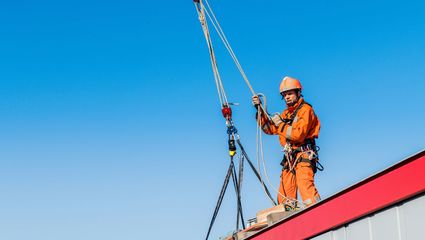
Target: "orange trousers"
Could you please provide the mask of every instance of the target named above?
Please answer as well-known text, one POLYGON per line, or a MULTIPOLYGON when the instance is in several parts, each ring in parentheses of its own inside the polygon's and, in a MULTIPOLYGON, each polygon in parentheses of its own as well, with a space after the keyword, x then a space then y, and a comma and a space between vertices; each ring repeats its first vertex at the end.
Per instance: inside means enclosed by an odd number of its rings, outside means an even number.
POLYGON ((320 200, 320 196, 315 186, 314 181, 314 174, 313 170, 308 162, 299 162, 295 168, 295 174, 287 169, 282 170, 278 198, 278 204, 285 203, 286 199, 285 197, 295 201, 297 198, 297 189, 301 196, 303 203, 307 206, 312 204, 320 200))

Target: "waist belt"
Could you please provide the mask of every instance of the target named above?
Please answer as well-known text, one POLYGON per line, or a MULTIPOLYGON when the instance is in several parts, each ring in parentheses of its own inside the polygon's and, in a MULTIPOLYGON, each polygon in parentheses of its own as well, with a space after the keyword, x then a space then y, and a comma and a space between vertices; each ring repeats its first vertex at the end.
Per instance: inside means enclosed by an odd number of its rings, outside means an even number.
POLYGON ((316 152, 316 154, 318 150, 314 139, 307 139, 304 144, 299 147, 294 149, 293 154, 297 154, 297 153, 306 151, 311 150, 316 152))

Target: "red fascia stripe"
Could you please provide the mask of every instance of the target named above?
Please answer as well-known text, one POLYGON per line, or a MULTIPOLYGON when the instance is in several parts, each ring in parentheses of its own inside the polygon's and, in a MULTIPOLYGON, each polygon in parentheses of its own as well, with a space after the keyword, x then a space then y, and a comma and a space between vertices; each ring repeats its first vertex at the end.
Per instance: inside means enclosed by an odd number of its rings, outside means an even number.
POLYGON ((248 239, 259 240, 286 239, 290 240, 295 239, 303 239, 310 238, 352 221, 401 201, 419 194, 425 191, 425 177, 422 176, 425 172, 425 151, 424 151, 403 161, 390 168, 367 179, 319 203, 252 236, 248 239))

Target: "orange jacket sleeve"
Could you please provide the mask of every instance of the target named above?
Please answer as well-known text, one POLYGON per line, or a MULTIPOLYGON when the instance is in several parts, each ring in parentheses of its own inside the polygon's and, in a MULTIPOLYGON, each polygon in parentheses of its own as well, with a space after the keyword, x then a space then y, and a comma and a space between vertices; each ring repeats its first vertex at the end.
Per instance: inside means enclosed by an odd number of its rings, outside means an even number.
POLYGON ((264 133, 271 135, 275 135, 278 134, 278 127, 274 125, 274 123, 270 121, 263 111, 261 111, 260 117, 258 117, 258 113, 256 114, 257 122, 260 126, 264 133))

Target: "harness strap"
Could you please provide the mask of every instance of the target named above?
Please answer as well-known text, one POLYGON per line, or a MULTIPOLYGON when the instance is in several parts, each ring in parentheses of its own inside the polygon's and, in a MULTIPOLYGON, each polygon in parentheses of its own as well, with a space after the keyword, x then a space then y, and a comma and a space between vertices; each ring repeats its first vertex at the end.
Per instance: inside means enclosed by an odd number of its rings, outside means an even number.
POLYGON ((291 115, 289 118, 285 118, 281 120, 285 123, 283 124, 289 124, 287 125, 292 126, 292 124, 294 120, 295 119, 298 112, 306 102, 305 101, 301 103, 297 108, 291 115))

